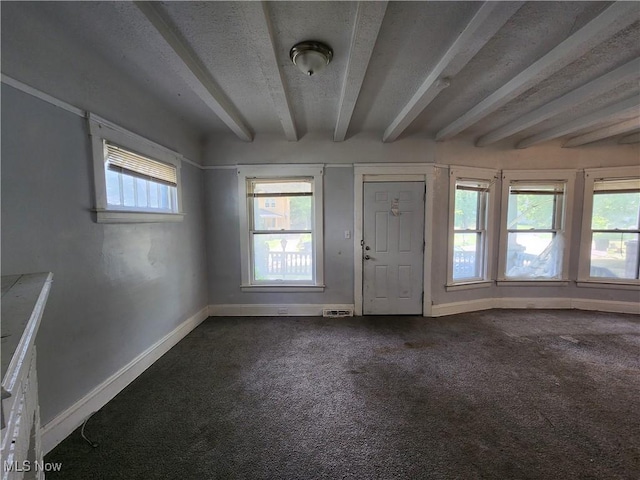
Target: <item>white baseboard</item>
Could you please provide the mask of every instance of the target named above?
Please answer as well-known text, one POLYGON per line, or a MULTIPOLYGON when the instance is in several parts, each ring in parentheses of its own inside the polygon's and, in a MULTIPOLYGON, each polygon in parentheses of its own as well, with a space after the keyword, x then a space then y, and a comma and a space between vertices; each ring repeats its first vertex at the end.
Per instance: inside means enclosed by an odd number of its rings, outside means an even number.
POLYGON ((436 305, 432 305, 431 317, 436 317, 483 310, 494 308, 494 298, 485 298, 483 299, 479 299, 466 301, 462 301, 436 305))
POLYGON ((205 307, 185 321, 100 384, 70 407, 61 413, 48 423, 42 427, 42 448, 45 455, 49 452, 77 428, 92 413, 100 409, 163 355, 208 317, 208 307, 205 307))
POLYGON ((584 310, 598 311, 619 313, 640 314, 640 302, 628 302, 616 301, 598 300, 573 298, 572 301, 572 308, 584 310))
POLYGON ((572 308, 570 298, 542 298, 510 297, 494 298, 494 308, 507 309, 568 309, 572 308))
POLYGON ((640 302, 629 302, 572 298, 530 298, 506 297, 504 298, 493 298, 447 303, 432 306, 432 317, 479 311, 493 308, 500 309, 573 309, 619 313, 640 314, 640 302))
POLYGON ((342 310, 355 308, 353 304, 218 304, 209 306, 209 316, 323 316, 323 309, 335 309, 342 310))

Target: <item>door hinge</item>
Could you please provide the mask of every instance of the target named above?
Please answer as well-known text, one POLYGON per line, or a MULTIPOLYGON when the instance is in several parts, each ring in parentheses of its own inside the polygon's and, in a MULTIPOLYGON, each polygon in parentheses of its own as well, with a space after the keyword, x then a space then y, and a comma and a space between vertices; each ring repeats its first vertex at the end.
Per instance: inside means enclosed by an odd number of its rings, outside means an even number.
POLYGON ((426 241, 423 240, 423 253, 425 252, 426 246, 426 241))

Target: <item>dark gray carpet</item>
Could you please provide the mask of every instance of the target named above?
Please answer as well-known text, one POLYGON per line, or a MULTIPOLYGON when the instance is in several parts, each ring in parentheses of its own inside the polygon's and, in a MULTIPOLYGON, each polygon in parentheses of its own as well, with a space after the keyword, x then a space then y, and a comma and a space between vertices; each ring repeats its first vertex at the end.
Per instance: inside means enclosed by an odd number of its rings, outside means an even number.
POLYGON ((640 479, 640 320, 637 316, 571 311, 543 311, 501 310, 430 319, 411 317, 370 317, 343 319, 303 318, 209 318, 88 421, 85 433, 100 446, 94 449, 81 439, 79 429, 49 454, 45 461, 63 463, 62 473, 47 473, 47 479, 340 479, 640 479))

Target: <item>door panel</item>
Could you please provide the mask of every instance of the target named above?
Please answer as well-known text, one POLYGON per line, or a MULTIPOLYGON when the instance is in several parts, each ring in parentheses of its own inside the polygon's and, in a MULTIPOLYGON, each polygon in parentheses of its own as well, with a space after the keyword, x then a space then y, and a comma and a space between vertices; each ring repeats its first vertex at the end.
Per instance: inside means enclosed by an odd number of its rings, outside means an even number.
POLYGON ((371 182, 364 184, 363 249, 363 314, 422 314, 423 273, 424 182, 371 182))

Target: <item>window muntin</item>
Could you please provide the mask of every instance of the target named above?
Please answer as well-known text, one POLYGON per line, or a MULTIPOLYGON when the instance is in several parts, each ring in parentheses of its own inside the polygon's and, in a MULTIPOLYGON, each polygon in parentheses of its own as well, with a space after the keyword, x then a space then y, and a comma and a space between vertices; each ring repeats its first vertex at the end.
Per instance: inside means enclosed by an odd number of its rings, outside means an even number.
POLYGON ((251 284, 294 283, 313 283, 315 270, 314 253, 315 235, 313 230, 314 220, 314 211, 313 178, 298 177, 287 179, 247 179, 247 185, 249 230, 251 254, 251 284))
POLYGON ((566 182, 528 181, 511 180, 508 187, 506 230, 506 245, 504 275, 506 279, 559 279, 563 278, 564 223, 566 182))
POLYGON ((107 207, 113 209, 174 213, 178 213, 177 188, 177 168, 173 165, 167 164, 136 153, 108 141, 104 141, 104 160, 107 207))
POLYGON ((639 255, 640 243, 640 178, 627 178, 625 179, 598 179, 593 182, 591 216, 590 220, 591 246, 589 253, 589 277, 596 279, 603 279, 638 280, 640 271, 639 255))
POLYGON ((455 183, 454 204, 452 278, 453 282, 480 280, 485 277, 486 228, 487 224, 489 190, 491 182, 481 180, 466 180, 458 179, 455 183))

